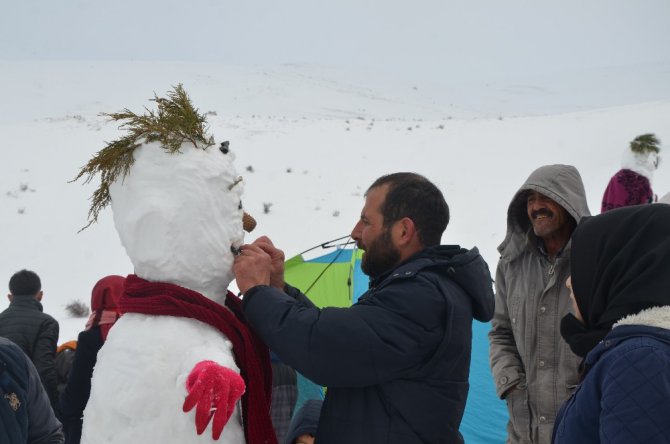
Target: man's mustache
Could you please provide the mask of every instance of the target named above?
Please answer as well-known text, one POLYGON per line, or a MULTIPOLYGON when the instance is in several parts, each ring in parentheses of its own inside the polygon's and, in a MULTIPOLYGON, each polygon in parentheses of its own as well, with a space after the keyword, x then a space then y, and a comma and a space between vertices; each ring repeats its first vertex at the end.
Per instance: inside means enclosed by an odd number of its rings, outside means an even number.
POLYGON ((531 214, 532 219, 535 219, 540 216, 546 216, 550 218, 554 216, 553 212, 547 209, 538 209, 540 210, 533 211, 531 214))

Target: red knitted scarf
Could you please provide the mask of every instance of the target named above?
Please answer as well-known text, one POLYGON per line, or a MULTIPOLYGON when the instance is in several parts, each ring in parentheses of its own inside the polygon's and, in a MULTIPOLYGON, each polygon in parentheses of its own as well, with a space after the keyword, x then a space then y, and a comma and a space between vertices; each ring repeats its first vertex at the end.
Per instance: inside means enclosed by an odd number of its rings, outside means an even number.
POLYGON ((125 281, 125 290, 119 301, 119 306, 122 313, 135 313, 192 318, 208 324, 221 331, 232 343, 235 360, 246 385, 246 391, 242 398, 242 411, 246 441, 250 444, 276 444, 277 442, 270 415, 270 406, 272 387, 272 376, 268 349, 245 323, 239 298, 229 292, 226 297, 226 308, 196 292, 176 285, 158 282, 150 282, 130 274, 125 281))

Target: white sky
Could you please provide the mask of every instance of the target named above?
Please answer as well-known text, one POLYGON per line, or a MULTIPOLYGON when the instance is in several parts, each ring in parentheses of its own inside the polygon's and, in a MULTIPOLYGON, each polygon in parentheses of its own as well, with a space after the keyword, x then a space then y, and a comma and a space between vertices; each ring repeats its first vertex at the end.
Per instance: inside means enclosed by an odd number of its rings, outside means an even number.
POLYGON ((309 63, 362 68, 413 79, 476 78, 488 79, 557 71, 568 72, 619 65, 645 65, 670 62, 670 25, 670 3, 666 0, 571 0, 556 2, 538 2, 514 0, 457 1, 423 0, 412 2, 392 0, 340 0, 328 2, 305 0, 271 1, 191 0, 108 1, 94 0, 1 0, 0 31, 0 59, 172 60, 245 64, 309 63))

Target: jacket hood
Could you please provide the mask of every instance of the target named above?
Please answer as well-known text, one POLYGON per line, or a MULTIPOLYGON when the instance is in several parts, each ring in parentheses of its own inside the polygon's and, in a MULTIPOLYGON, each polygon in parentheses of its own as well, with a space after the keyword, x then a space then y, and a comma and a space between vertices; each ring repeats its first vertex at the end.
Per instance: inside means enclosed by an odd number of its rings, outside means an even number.
MULTIPOLYGON (((448 277, 458 284, 469 296, 473 303, 473 317, 482 322, 488 322, 493 316, 495 299, 493 289, 493 281, 488 266, 476 247, 468 250, 457 245, 442 245, 427 248, 418 253, 419 257, 415 262, 410 259, 406 266, 410 267, 416 264, 416 270, 429 267, 444 267, 448 277)), ((399 269, 404 268, 402 265, 399 269)))
POLYGON ((658 327, 670 330, 670 306, 661 306, 659 307, 654 307, 643 310, 639 313, 630 315, 623 318, 613 325, 613 329, 620 326, 627 325, 640 325, 652 327, 658 327))
POLYGON ((670 306, 658 306, 643 310, 640 312, 623 318, 613 326, 611 331, 607 335, 587 356, 585 362, 586 366, 593 366, 607 350, 617 345, 621 342, 631 338, 643 336, 652 336, 656 339, 670 344, 670 306))
POLYGON ((567 211, 577 224, 585 216, 590 216, 584 186, 580 175, 576 168, 570 165, 559 165, 542 166, 534 171, 519 189, 512 199, 508 208, 507 217, 507 229, 505 238, 498 248, 501 255, 511 258, 515 257, 522 251, 527 239, 527 234, 531 226, 526 209, 526 195, 528 191, 536 191, 552 199, 567 211))
POLYGON ((125 277, 115 275, 111 275, 103 278, 98 281, 93 288, 91 298, 91 311, 102 310, 118 310, 118 302, 124 290, 125 277))

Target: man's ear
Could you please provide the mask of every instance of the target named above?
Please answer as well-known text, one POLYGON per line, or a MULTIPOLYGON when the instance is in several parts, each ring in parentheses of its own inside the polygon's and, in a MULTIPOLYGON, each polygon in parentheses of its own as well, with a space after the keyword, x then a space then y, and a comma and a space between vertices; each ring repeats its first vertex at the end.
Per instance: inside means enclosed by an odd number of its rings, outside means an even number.
POLYGON ((36 294, 35 299, 36 297, 37 301, 41 301, 43 296, 43 291, 41 290, 36 294))
POLYGON ((7 297, 10 303, 11 303, 12 299, 13 301, 13 296, 10 292, 10 294, 7 294, 7 297))
POLYGON ((407 217, 404 217, 397 222, 396 226, 397 240, 400 245, 405 245, 412 242, 417 234, 415 226, 413 220, 407 217))

